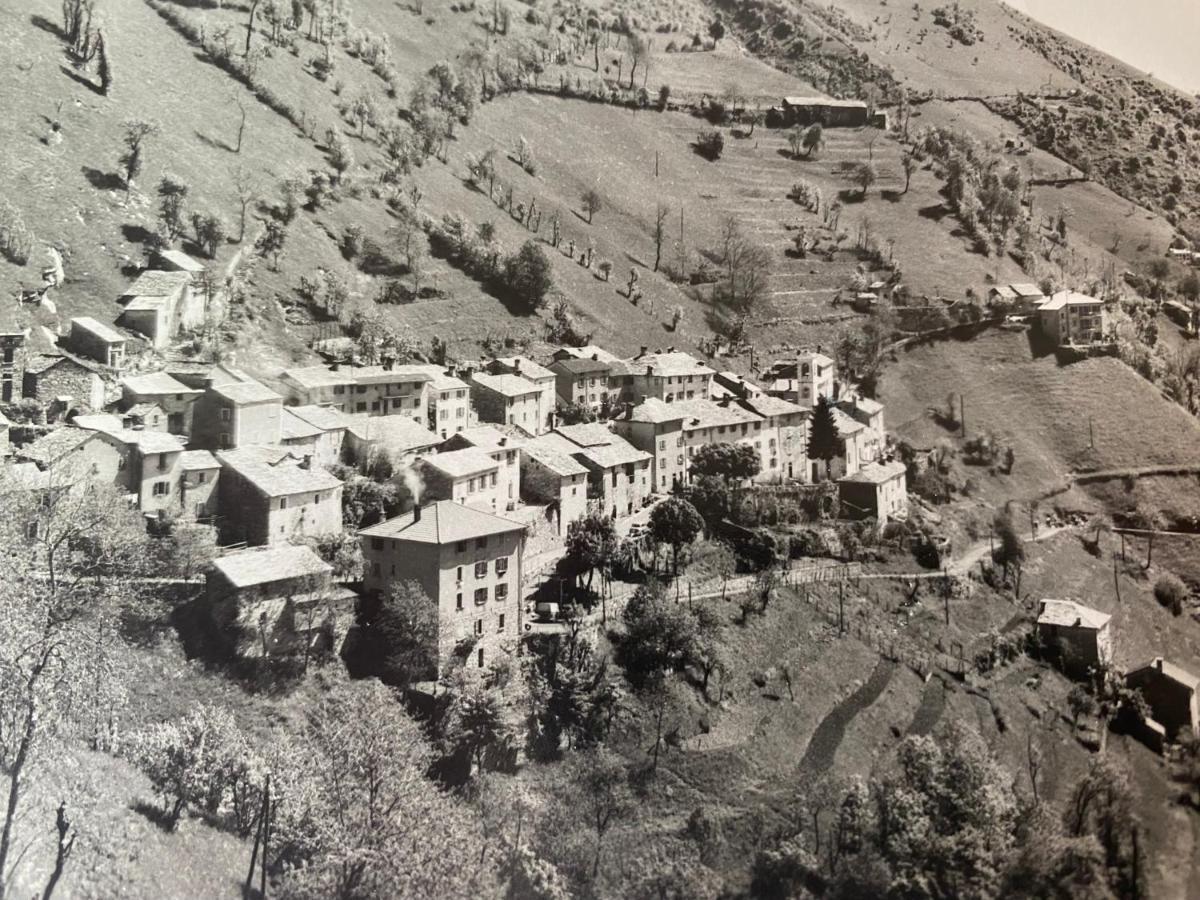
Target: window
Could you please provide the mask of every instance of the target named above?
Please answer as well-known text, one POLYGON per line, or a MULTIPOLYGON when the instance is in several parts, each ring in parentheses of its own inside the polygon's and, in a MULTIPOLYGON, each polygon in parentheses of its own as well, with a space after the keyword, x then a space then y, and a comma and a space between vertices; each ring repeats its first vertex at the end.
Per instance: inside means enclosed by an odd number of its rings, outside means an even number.
POLYGON ((170 490, 169 482, 164 481, 154 482, 153 489, 153 496, 165 496, 169 494, 170 490))
POLYGON ((463 580, 463 566, 459 565, 456 570, 456 583, 461 584, 463 580))
POLYGON ((485 536, 476 539, 476 548, 481 549, 486 548, 488 543, 488 538, 485 536))
POLYGON ((474 591, 474 601, 476 605, 481 605, 486 604, 488 597, 488 589, 484 586, 483 588, 479 588, 474 591))
POLYGON ((463 399, 465 396, 465 390, 457 390, 455 393, 455 397, 458 399, 463 399))
POLYGON ((508 584, 504 583, 496 585, 496 600, 503 601, 507 599, 508 593, 508 584))
POLYGON ((611 483, 614 488, 617 484, 618 474, 616 469, 614 469, 611 474, 611 483))
POLYGON ((165 471, 167 468, 167 453, 158 453, 158 471, 165 471))
POLYGON ((372 411, 380 411, 380 401, 376 400, 371 402, 371 407, 372 411))
POLYGON ((464 408, 460 407, 456 411, 456 418, 463 418, 465 413, 464 408))
POLYGON ((498 473, 492 472, 490 478, 490 486, 495 487, 497 484, 498 473))
POLYGON ((357 385, 355 388, 356 393, 361 394, 365 394, 367 389, 365 385, 357 385))
POLYGON ((207 479, 207 473, 202 471, 197 474, 197 483, 202 484, 206 483, 207 479))
POLYGON ((372 565, 372 574, 377 577, 381 575, 381 569, 379 561, 375 561, 372 565))
POLYGON ((356 412, 364 412, 367 410, 367 406, 366 402, 356 402, 356 412))
POLYGON ((226 449, 230 448, 231 446, 230 434, 226 432, 222 432, 219 436, 219 444, 221 448, 226 449))
POLYGON ((220 422, 229 422, 231 419, 231 410, 223 406, 220 410, 220 422))
POLYGON ((481 579, 486 577, 487 573, 487 562, 483 560, 476 562, 474 566, 474 575, 476 579, 481 579))
POLYGON ((479 648, 477 652, 477 663, 479 669, 484 667, 484 648, 479 648))
POLYGON ((371 540, 372 549, 377 550, 382 550, 384 547, 384 542, 382 538, 378 537, 373 537, 371 540))
POLYGON ((659 466, 663 468, 667 466, 668 461, 666 457, 662 457, 659 461, 659 466))
POLYGON ((463 608, 463 594, 460 592, 456 594, 456 610, 461 611, 463 608))
POLYGON ((508 557, 501 557, 496 560, 495 565, 496 576, 504 576, 508 569, 508 557))
POLYGON ((476 619, 474 626, 474 633, 477 635, 482 635, 483 631, 483 619, 476 619))
POLYGON ((402 408, 403 404, 403 398, 396 398, 392 400, 392 408, 396 409, 397 408, 402 408))
POLYGON ((468 485, 468 492, 471 493, 475 492, 476 488, 476 478, 470 478, 468 485))
POLYGON ((339 386, 334 386, 333 391, 334 395, 342 395, 346 392, 344 386, 338 385, 339 386))
POLYGON ((439 419, 448 419, 449 415, 449 410, 445 408, 441 408, 439 411, 439 419))
POLYGON ((498 632, 503 633, 505 629, 505 615, 501 613, 498 617, 498 632))
POLYGON ((466 541, 458 541, 456 547, 456 551, 461 553, 466 551, 467 547, 466 541))

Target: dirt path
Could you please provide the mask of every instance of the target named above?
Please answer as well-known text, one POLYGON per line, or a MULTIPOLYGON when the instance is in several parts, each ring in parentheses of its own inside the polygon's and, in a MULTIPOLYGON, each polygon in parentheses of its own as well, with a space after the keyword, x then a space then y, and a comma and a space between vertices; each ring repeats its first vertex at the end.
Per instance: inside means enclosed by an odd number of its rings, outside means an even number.
POLYGON ((923 691, 919 705, 906 731, 908 735, 922 736, 930 733, 940 719, 945 709, 946 703, 946 695, 952 688, 939 678, 935 677, 928 681, 923 691))
POLYGON ((846 730, 858 714, 873 704, 885 690, 897 668, 897 663, 881 659, 866 682, 835 706, 818 725, 798 766, 798 773, 802 778, 820 776, 831 767, 846 730))

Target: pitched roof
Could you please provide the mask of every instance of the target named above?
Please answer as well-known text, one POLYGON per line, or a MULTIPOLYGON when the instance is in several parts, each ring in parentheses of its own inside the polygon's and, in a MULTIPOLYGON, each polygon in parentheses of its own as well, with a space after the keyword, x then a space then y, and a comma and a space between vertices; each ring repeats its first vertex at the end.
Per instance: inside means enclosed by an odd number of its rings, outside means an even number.
POLYGON ((495 375, 484 373, 476 373, 471 377, 474 383, 483 388, 508 397, 516 397, 540 393, 539 386, 521 376, 509 374, 501 374, 495 375))
POLYGON ((800 360, 807 360, 810 364, 814 364, 823 367, 827 367, 835 365, 835 361, 826 355, 818 351, 809 351, 799 353, 797 359, 800 360))
POLYGON ((188 272, 148 270, 141 273, 138 277, 120 296, 125 297, 170 297, 184 286, 191 283, 191 276, 188 272))
POLYGON ((323 429, 313 425, 294 413, 290 407, 283 407, 280 421, 281 433, 281 440, 302 440, 307 438, 320 436, 325 433, 323 429))
POLYGON ((570 358, 591 360, 595 358, 603 362, 616 362, 620 358, 600 346, 591 344, 576 347, 564 346, 555 351, 554 356, 555 360, 562 360, 570 358))
POLYGON ((174 249, 165 249, 157 252, 157 256, 176 266, 181 270, 188 272, 200 272, 204 270, 205 266, 184 252, 174 249))
POLYGON ((443 545, 492 535, 524 531, 524 524, 448 500, 443 500, 423 506, 418 517, 411 511, 360 531, 360 536, 392 538, 400 540, 443 545))
POLYGON ((598 446, 611 444, 623 440, 601 423, 595 422, 560 426, 555 431, 572 442, 582 447, 598 446))
POLYGON ((1064 290, 1055 293, 1039 307, 1039 311, 1056 311, 1068 306, 1085 306, 1102 305, 1102 300, 1074 291, 1064 290))
POLYGON ((1200 679, 1183 668, 1160 657, 1156 657, 1146 663, 1129 670, 1126 675, 1127 678, 1145 671, 1154 671, 1194 691, 1200 688, 1200 679))
POLYGON ((652 459, 650 454, 638 449, 618 436, 614 443, 584 447, 580 448, 574 455, 578 459, 582 458, 590 461, 603 468, 607 469, 619 466, 647 462, 652 459))
POLYGON ((855 483, 862 483, 880 485, 904 475, 907 470, 905 465, 901 461, 882 462, 872 462, 862 466, 856 474, 843 477, 839 481, 855 483))
POLYGON ((266 496, 275 497, 333 489, 341 486, 341 482, 326 470, 316 466, 303 468, 301 462, 288 448, 250 446, 233 450, 219 451, 217 457, 223 467, 227 467, 243 478, 266 496))
POLYGON ((524 356, 512 356, 508 357, 497 357, 494 362, 505 369, 509 370, 514 374, 529 379, 549 379, 555 377, 555 373, 549 369, 524 356))
POLYGON ((1040 610, 1036 624, 1043 625, 1081 627, 1096 630, 1104 627, 1111 619, 1110 615, 1070 600, 1044 599, 1040 601, 1040 610))
POLYGON ((866 109, 867 105, 863 100, 846 100, 822 97, 800 96, 785 96, 782 101, 788 106, 808 106, 838 108, 856 108, 866 109))
POLYGON ((844 438, 859 433, 867 427, 836 407, 831 407, 831 411, 834 422, 840 437, 844 438))
POLYGON ((353 380, 355 384, 395 383, 402 382, 412 382, 425 383, 433 380, 433 376, 420 365, 394 365, 390 367, 380 365, 352 367, 344 370, 353 380))
POLYGON ((726 403, 703 399, 677 401, 670 405, 678 407, 684 415, 684 429, 689 430, 733 426, 762 421, 762 417, 739 404, 731 402, 726 403))
POLYGON ((140 375, 124 376, 119 383, 131 392, 140 395, 154 395, 183 394, 200 395, 202 391, 190 388, 164 371, 159 371, 140 375))
POLYGON ((430 467, 452 478, 461 478, 493 470, 499 465, 490 455, 480 449, 469 448, 421 457, 419 461, 422 465, 430 467))
POLYGON ((344 416, 351 430, 361 440, 380 444, 383 448, 400 454, 434 447, 440 443, 441 439, 426 427, 406 416, 399 415, 379 416, 369 416, 365 414, 344 416))
POLYGON ((487 423, 466 428, 449 437, 445 443, 463 444, 488 452, 525 446, 528 438, 515 427, 487 423))
POLYGON ((1015 283, 1008 286, 1018 296, 1023 298, 1028 297, 1039 297, 1044 295, 1039 287, 1030 283, 1015 283))
POLYGON ((587 357, 583 358, 569 357, 561 360, 556 360, 550 364, 550 370, 556 373, 561 373, 573 376, 587 375, 597 373, 609 373, 616 361, 598 360, 587 357))
POLYGON ((279 394, 257 381, 249 380, 218 385, 211 387, 212 392, 238 405, 245 405, 269 402, 282 402, 282 398, 279 394))
POLYGON ((157 403, 150 401, 146 401, 133 404, 125 411, 126 415, 137 418, 144 418, 158 411, 160 414, 164 412, 161 406, 157 403))
POLYGON ((212 568, 234 586, 240 588, 269 583, 275 581, 300 577, 329 575, 333 568, 306 545, 284 545, 266 549, 250 549, 220 557, 212 563, 212 568))
POLYGON ((631 422, 659 424, 668 422, 681 421, 690 415, 677 403, 668 404, 658 398, 650 397, 631 409, 626 419, 631 422))
POLYGON ((353 384, 353 379, 343 370, 334 371, 325 366, 311 366, 285 370, 282 375, 283 379, 293 382, 303 388, 308 389, 313 389, 321 387, 346 386, 353 384))
POLYGON ((95 362, 81 359, 71 354, 56 350, 52 353, 38 354, 29 358, 24 369, 25 373, 37 375, 63 363, 68 363, 97 374, 102 370, 95 362))
POLYGON ((686 352, 674 351, 657 353, 647 353, 613 365, 613 374, 637 375, 642 374, 649 374, 655 377, 671 377, 695 375, 708 376, 715 374, 714 370, 686 352))
POLYGON ((339 410, 313 405, 306 405, 285 408, 292 415, 325 432, 348 429, 352 423, 351 419, 339 410))
POLYGON ((808 410, 796 404, 781 398, 763 394, 744 398, 736 401, 751 412, 763 417, 807 414, 808 410))
POLYGON ((85 414, 73 416, 70 421, 76 427, 113 434, 117 434, 126 430, 124 422, 117 416, 106 413, 97 413, 95 414, 85 414))
POLYGON ((408 364, 400 368, 418 372, 422 372, 429 375, 431 379, 430 385, 434 390, 441 391, 461 389, 469 388, 466 382, 448 373, 444 367, 433 364, 408 364))
POLYGON ((185 470, 189 471, 214 469, 219 468, 220 464, 214 455, 209 450, 187 450, 182 453, 180 460, 181 467, 185 470))
POLYGON ((122 343, 126 341, 126 337, 112 328, 89 316, 84 316, 71 319, 72 330, 79 329, 87 332, 108 343, 122 343))
POLYGON ((182 452, 184 448, 184 443, 178 436, 164 432, 145 430, 131 430, 127 429, 121 435, 113 435, 128 443, 135 445, 142 454, 148 454, 182 452))
POLYGON ((551 434, 532 439, 522 447, 523 457, 532 459, 555 474, 564 477, 587 475, 588 469, 565 451, 560 441, 544 440, 555 436, 551 434))
POLYGON ((90 441, 99 438, 101 433, 82 428, 68 426, 53 430, 27 445, 16 450, 16 456, 44 465, 50 465, 90 441))

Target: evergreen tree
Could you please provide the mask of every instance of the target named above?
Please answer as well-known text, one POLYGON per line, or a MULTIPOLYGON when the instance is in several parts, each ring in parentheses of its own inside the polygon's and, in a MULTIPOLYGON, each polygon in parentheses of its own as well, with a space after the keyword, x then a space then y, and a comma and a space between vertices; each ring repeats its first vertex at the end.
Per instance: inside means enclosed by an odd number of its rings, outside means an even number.
POLYGON ((809 459, 819 459, 824 461, 827 479, 831 478, 832 462, 841 452, 840 441, 831 403, 827 397, 821 395, 814 409, 810 425, 808 448, 809 459))

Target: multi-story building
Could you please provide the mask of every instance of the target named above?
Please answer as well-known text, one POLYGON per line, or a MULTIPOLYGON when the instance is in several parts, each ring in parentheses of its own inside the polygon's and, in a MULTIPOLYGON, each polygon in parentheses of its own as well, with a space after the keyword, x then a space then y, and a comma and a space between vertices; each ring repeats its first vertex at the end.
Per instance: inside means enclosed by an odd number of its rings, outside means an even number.
POLYGON ((470 391, 467 383, 443 367, 431 364, 413 365, 404 367, 411 370, 423 372, 430 376, 429 389, 429 428, 443 438, 463 430, 476 424, 471 413, 470 391))
POLYGON ((763 432, 761 443, 755 442, 761 465, 759 480, 766 482, 777 482, 785 480, 804 480, 807 473, 807 447, 809 412, 790 401, 762 394, 757 394, 735 401, 745 409, 761 417, 763 432))
POLYGON ((330 473, 313 464, 311 457, 299 458, 286 448, 250 446, 218 452, 217 457, 222 467, 219 483, 222 535, 227 542, 245 541, 249 545, 278 544, 308 537, 336 534, 342 531, 341 503, 342 483, 330 473))
POLYGON ((657 398, 669 404, 678 401, 710 399, 714 371, 689 354, 671 349, 665 352, 649 352, 644 346, 641 353, 632 359, 613 364, 610 376, 610 384, 624 402, 639 403, 648 398, 657 398))
POLYGON ((123 309, 118 323, 144 335, 155 349, 165 349, 182 328, 194 326, 203 321, 203 304, 193 293, 193 275, 184 271, 164 271, 152 270, 143 272, 124 292, 119 299, 123 309))
POLYGON ((635 447, 623 438, 599 423, 563 426, 538 439, 543 445, 567 454, 588 469, 588 498, 590 507, 614 518, 629 515, 645 504, 653 490, 651 479, 651 455, 635 447))
POLYGON ((335 409, 342 412, 346 411, 347 404, 352 404, 354 382, 347 369, 319 365, 285 370, 279 378, 289 403, 301 406, 310 406, 335 409))
POLYGON ((610 374, 616 362, 603 359, 597 354, 592 357, 565 356, 550 363, 548 370, 554 373, 557 403, 564 406, 571 405, 590 408, 598 412, 604 404, 610 402, 609 391, 610 374))
POLYGON ((481 422, 517 426, 530 435, 538 433, 542 415, 543 395, 540 386, 519 376, 508 374, 491 374, 479 372, 471 376, 471 391, 473 403, 481 422))
POLYGON ((142 404, 156 404, 167 416, 167 430, 172 434, 188 436, 192 433, 195 404, 205 391, 191 387, 164 372, 154 372, 141 375, 125 376, 120 382, 122 393, 122 407, 127 410, 142 404))
POLYGON ((497 495, 503 502, 502 509, 512 509, 522 495, 521 475, 522 469, 522 450, 527 440, 517 427, 484 424, 471 427, 449 437, 439 448, 443 452, 472 448, 488 454, 498 466, 497 495))
POLYGON ((182 475, 179 486, 179 498, 181 511, 199 520, 209 519, 219 512, 219 491, 220 463, 212 453, 206 450, 188 450, 181 453, 180 464, 182 475))
POLYGON ((283 397, 259 382, 248 380, 209 386, 195 403, 192 444, 202 449, 234 449, 246 446, 279 444, 282 437, 283 397))
POLYGON ((551 434, 533 439, 521 448, 521 490, 523 499, 551 507, 556 514, 558 536, 565 536, 571 522, 584 518, 588 511, 588 469, 564 449, 558 436, 551 434))
POLYGON ((441 443, 441 439, 422 424, 405 416, 372 416, 356 414, 343 417, 349 426, 346 435, 346 443, 356 461, 363 460, 374 454, 385 454, 395 468, 407 466, 418 456, 430 452, 441 443))
POLYGON ((310 405, 335 408, 347 414, 388 415, 402 415, 426 425, 429 415, 427 386, 434 380, 423 366, 387 364, 370 366, 343 366, 332 368, 317 366, 288 370, 280 377, 291 402, 299 405, 310 405))
POLYGON ((343 449, 346 444, 352 423, 352 419, 336 409, 314 405, 285 407, 284 412, 318 430, 319 434, 315 439, 300 441, 306 448, 305 452, 311 452, 319 465, 328 466, 343 462, 343 449))
POLYGON ((438 500, 449 500, 494 512, 509 508, 507 498, 501 494, 499 482, 501 465, 487 452, 472 447, 422 457, 415 462, 413 468, 422 480, 424 496, 438 500))
POLYGON ((885 462, 871 462, 863 466, 853 475, 844 477, 838 481, 840 498, 847 513, 853 517, 873 517, 881 524, 904 515, 907 510, 906 465, 898 461, 885 462))
POLYGON ((26 335, 22 330, 12 332, 0 332, 0 402, 9 402, 20 399, 24 375, 26 335))
POLYGON ((686 466, 685 476, 689 481, 691 459, 702 446, 715 443, 744 444, 753 448, 761 461, 769 457, 772 434, 766 426, 763 417, 745 407, 742 403, 728 399, 720 401, 702 400, 679 401, 675 404, 686 414, 683 424, 684 453, 686 466))
POLYGON ((688 415, 677 403, 667 404, 658 398, 650 398, 628 410, 624 416, 614 421, 614 428, 635 447, 652 455, 651 478, 654 492, 665 493, 687 482, 688 463, 684 440, 683 424, 688 415))
POLYGON ((508 374, 521 377, 539 387, 536 428, 523 427, 532 434, 540 434, 553 428, 556 405, 556 392, 557 378, 556 373, 522 356, 498 357, 488 364, 488 369, 491 374, 508 374))
POLYGON ((526 526, 486 512, 441 499, 359 532, 364 562, 364 590, 370 598, 385 599, 395 586, 410 581, 418 583, 437 609, 438 624, 436 646, 429 648, 432 678, 443 675, 456 653, 480 669, 516 650, 521 630, 522 588, 522 557, 526 526))
POLYGON ((806 351, 798 354, 796 368, 797 393, 794 399, 797 404, 806 409, 813 409, 820 397, 835 398, 836 380, 836 368, 834 360, 818 351, 806 351))
POLYGON ((1099 299, 1073 291, 1063 290, 1054 294, 1037 308, 1038 323, 1042 332, 1055 346, 1076 345, 1089 345, 1103 340, 1106 326, 1104 303, 1099 299))

